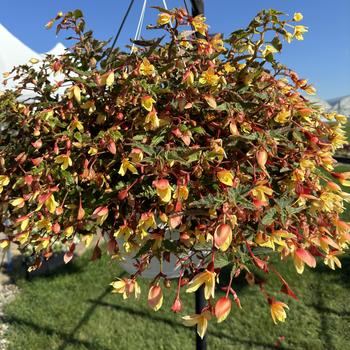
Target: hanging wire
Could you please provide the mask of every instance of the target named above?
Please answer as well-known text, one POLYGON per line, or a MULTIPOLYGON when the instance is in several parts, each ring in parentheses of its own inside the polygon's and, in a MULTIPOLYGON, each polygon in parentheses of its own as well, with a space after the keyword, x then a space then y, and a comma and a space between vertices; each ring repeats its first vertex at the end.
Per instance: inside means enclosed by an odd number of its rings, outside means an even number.
POLYGON ((128 8, 120 25, 115 38, 110 49, 110 51, 107 58, 106 62, 108 62, 110 56, 117 41, 124 26, 126 20, 134 3, 135 0, 131 0, 131 1, 128 8))
MULTIPOLYGON (((144 1, 141 12, 138 24, 135 35, 134 40, 138 40, 140 39, 142 30, 145 13, 147 2, 147 0, 144 0, 144 1)), ((135 43, 134 42, 131 49, 131 53, 133 53, 135 47, 135 43)))

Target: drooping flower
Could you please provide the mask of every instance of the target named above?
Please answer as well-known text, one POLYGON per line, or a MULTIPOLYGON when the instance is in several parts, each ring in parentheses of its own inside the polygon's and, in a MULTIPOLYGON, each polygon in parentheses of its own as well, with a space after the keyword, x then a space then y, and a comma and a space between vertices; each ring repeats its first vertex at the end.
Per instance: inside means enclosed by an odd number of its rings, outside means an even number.
POLYGON ((10 178, 8 176, 4 175, 0 175, 0 193, 2 193, 3 189, 3 187, 7 186, 10 182, 10 178))
POLYGON ((269 55, 269 54, 273 54, 278 52, 278 51, 274 46, 270 45, 266 45, 263 51, 262 52, 262 56, 265 57, 269 55))
POLYGON ((72 166, 72 160, 69 155, 70 154, 63 154, 65 155, 60 155, 55 158, 55 163, 61 164, 61 168, 62 170, 66 170, 69 166, 72 166))
POLYGON ((135 299, 138 299, 141 293, 141 290, 136 280, 134 279, 130 279, 124 278, 122 279, 118 278, 118 279, 110 284, 111 286, 112 284, 113 289, 112 293, 116 293, 123 294, 123 299, 127 299, 128 298, 133 294, 134 294, 135 299))
POLYGON ((221 183, 222 183, 228 186, 233 186, 233 180, 234 176, 232 172, 228 170, 222 170, 217 172, 217 177, 221 183))
POLYGON ((308 28, 304 26, 300 25, 298 25, 294 27, 294 37, 298 40, 302 40, 304 39, 303 36, 304 33, 308 32, 308 28))
POLYGON ((152 285, 149 290, 148 297, 148 304, 154 311, 158 311, 161 307, 163 302, 163 295, 161 287, 158 285, 152 285))
POLYGON ((284 322, 285 322, 287 315, 285 311, 285 308, 289 309, 288 305, 284 303, 273 299, 271 302, 271 315, 274 323, 277 324, 277 321, 284 322))
POLYGON ((155 110, 151 110, 147 115, 145 119, 145 127, 144 125, 145 130, 155 130, 159 128, 160 124, 160 120, 156 111, 155 110))
POLYGON ((170 23, 170 20, 171 22, 173 16, 167 13, 161 13, 158 15, 157 24, 160 26, 170 23))
POLYGON ((329 266, 332 270, 335 270, 335 265, 339 268, 343 267, 342 266, 340 260, 336 257, 337 252, 332 252, 328 254, 327 255, 324 260, 325 265, 329 266))
POLYGON ((217 318, 217 322, 220 323, 226 319, 229 314, 231 310, 231 306, 232 304, 230 299, 226 297, 221 297, 216 303, 214 310, 215 317, 217 318))
POLYGON ((153 104, 156 102, 151 96, 147 95, 146 95, 141 98, 141 104, 143 108, 150 112, 151 112, 153 108, 153 104))
POLYGON ((170 202, 171 198, 171 192, 172 194, 171 187, 168 180, 164 179, 159 179, 154 181, 153 180, 153 185, 156 189, 157 194, 164 203, 166 203, 170 202))
POLYGON ((203 283, 205 285, 204 294, 205 294, 205 298, 208 299, 211 297, 215 298, 214 297, 215 291, 215 280, 216 274, 217 273, 206 270, 198 274, 191 280, 187 289, 186 292, 189 293, 195 292, 203 283))
POLYGON ((288 110, 283 110, 279 112, 274 119, 277 122, 281 124, 283 124, 287 122, 291 115, 291 112, 288 110))
POLYGON ((313 268, 316 267, 316 260, 314 256, 308 251, 302 248, 297 248, 293 253, 293 259, 296 270, 299 274, 302 274, 304 270, 304 264, 306 263, 308 266, 313 268))
POLYGON ((253 196, 254 197, 259 201, 264 204, 267 203, 268 198, 266 197, 267 195, 270 196, 273 194, 273 190, 270 188, 264 185, 259 185, 254 188, 253 188, 251 192, 253 196))
POLYGON ((208 324, 208 322, 211 318, 211 313, 207 310, 206 310, 200 314, 196 314, 182 317, 184 325, 189 327, 197 325, 197 332, 199 336, 203 339, 204 336, 206 332, 208 324))
POLYGON ((138 173, 136 167, 126 158, 125 157, 122 161, 122 163, 118 172, 121 176, 124 176, 128 169, 132 174, 136 174, 138 173))
POLYGON ((206 18, 202 15, 197 15, 199 16, 194 17, 191 24, 192 24, 195 30, 196 31, 202 35, 205 35, 208 28, 208 26, 205 22, 206 18))

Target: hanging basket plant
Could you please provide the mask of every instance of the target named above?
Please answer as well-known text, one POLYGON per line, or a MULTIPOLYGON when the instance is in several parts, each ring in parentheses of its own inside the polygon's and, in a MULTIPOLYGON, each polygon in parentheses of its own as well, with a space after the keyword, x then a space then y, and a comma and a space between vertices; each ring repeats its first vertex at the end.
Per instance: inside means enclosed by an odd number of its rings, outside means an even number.
MULTIPOLYGON (((43 260, 50 258, 55 241, 68 248, 64 258, 67 263, 73 258, 77 241, 94 242, 93 258, 99 258, 104 247, 115 261, 132 258, 135 271, 131 276, 112 282, 114 291, 126 297, 138 297, 141 292, 148 293, 149 305, 156 311, 162 306, 163 296, 160 281, 169 277, 161 267, 173 258, 179 279, 172 311, 181 311, 181 291, 194 292, 204 284, 207 303, 202 313, 183 317, 186 325, 198 325, 198 332, 203 337, 209 318, 214 317, 221 323, 231 311, 231 298, 240 307, 239 298, 233 288, 232 280, 242 274, 254 285, 254 270, 277 274, 283 286, 281 291, 296 298, 287 283, 270 262, 273 256, 279 256, 284 261, 292 259, 298 273, 302 273, 305 265, 315 267, 317 258, 333 269, 341 264, 338 258, 349 242, 349 224, 339 219, 348 196, 338 184, 349 185, 350 174, 334 172, 333 152, 346 143, 341 124, 347 122, 344 116, 324 113, 318 106, 309 102, 304 93, 314 94, 315 88, 276 60, 283 41, 302 40, 307 28, 298 24, 302 17, 298 12, 290 21, 280 12, 273 10, 259 12, 246 29, 235 31, 225 39, 219 34, 209 35, 204 16, 190 17, 182 8, 171 11, 160 9, 158 24, 149 28, 165 30, 165 36, 151 41, 141 40, 131 54, 108 48, 107 43, 94 39, 91 31, 85 31, 85 23, 80 10, 59 15, 46 26, 58 21, 57 31, 64 29, 73 31, 74 46, 59 57, 47 56, 43 61, 17 67, 9 75, 18 82, 17 97, 29 90, 33 93, 29 100, 20 102, 6 93, 1 98, 0 171, 1 217, 12 223, 13 231, 0 245, 5 248, 14 243, 22 250, 30 251, 35 259, 32 269, 39 268, 43 260), (215 301, 215 291, 221 268, 231 266, 231 277, 224 296, 215 301), (141 291, 137 281, 155 260, 159 263, 159 270, 152 280, 149 291, 141 291)), ((270 305, 273 321, 284 321, 286 304, 278 300, 276 294, 269 294, 260 283, 264 297, 270 305)))

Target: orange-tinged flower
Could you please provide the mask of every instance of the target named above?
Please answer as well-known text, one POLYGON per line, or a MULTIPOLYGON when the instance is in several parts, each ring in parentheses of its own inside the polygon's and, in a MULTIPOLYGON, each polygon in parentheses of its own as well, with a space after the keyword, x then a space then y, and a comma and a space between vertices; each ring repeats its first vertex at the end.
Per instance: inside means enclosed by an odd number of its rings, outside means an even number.
POLYGON ((274 323, 277 324, 277 321, 284 322, 285 322, 287 316, 285 310, 285 308, 289 309, 288 305, 282 302, 273 300, 271 302, 271 315, 274 323))
POLYGON ((262 170, 266 171, 266 167, 265 167, 268 157, 268 155, 266 151, 264 150, 258 150, 256 154, 256 158, 259 165, 262 170))
POLYGON ((195 17, 194 17, 192 21, 192 24, 195 30, 196 31, 203 35, 205 35, 208 27, 208 25, 204 23, 206 19, 203 15, 199 15, 195 17))
POLYGON ((270 196, 273 194, 273 190, 270 188, 264 185, 257 185, 252 191, 252 195, 261 202, 265 203, 267 202, 267 198, 266 195, 270 196))
POLYGON ((130 159, 131 157, 132 162, 136 163, 140 163, 143 159, 143 157, 144 155, 142 150, 138 148, 133 148, 129 155, 130 159))
POLYGON ((14 199, 9 202, 12 206, 16 207, 21 208, 24 206, 25 202, 24 198, 20 197, 14 199))
POLYGON ((228 170, 222 170, 217 172, 217 177, 221 183, 222 183, 228 186, 233 186, 233 180, 234 176, 232 172, 228 170))
POLYGON ((163 302, 163 295, 161 287, 158 285, 152 285, 149 290, 148 299, 148 304, 154 311, 158 311, 161 307, 163 302))
POLYGON ((171 22, 173 16, 167 13, 160 13, 158 16, 157 24, 160 26, 170 23, 170 20, 171 22))
POLYGON ((151 96, 147 95, 141 98, 141 103, 142 107, 146 109, 147 111, 151 112, 153 108, 153 104, 156 102, 151 96))
POLYGON ((164 203, 166 203, 170 202, 171 198, 171 193, 172 193, 170 185, 168 180, 164 179, 159 179, 154 181, 153 180, 153 185, 156 189, 157 194, 161 199, 164 203))
POLYGON ((217 273, 206 270, 198 274, 190 281, 189 286, 186 291, 188 293, 194 292, 203 284, 205 285, 204 294, 205 294, 205 298, 208 299, 211 297, 215 298, 214 297, 215 291, 215 280, 216 274, 217 273))
POLYGON ((332 176, 338 179, 338 180, 343 186, 350 187, 350 172, 345 172, 341 173, 331 172, 332 176))
POLYGON ((155 110, 151 110, 147 115, 145 119, 145 127, 144 125, 145 130, 155 130, 159 128, 160 124, 160 120, 156 111, 155 110))
POLYGON ((183 77, 183 81, 186 85, 187 86, 193 86, 194 82, 194 75, 192 71, 190 70, 186 72, 183 77))
POLYGON ((207 70, 202 73, 200 78, 199 79, 199 83, 203 85, 216 86, 219 82, 220 77, 216 74, 215 75, 215 71, 213 67, 209 67, 207 70))
POLYGON ((136 280, 132 279, 123 278, 123 279, 118 278, 118 279, 110 284, 111 286, 112 284, 113 289, 112 293, 116 293, 123 294, 123 299, 127 299, 128 298, 133 294, 136 299, 138 299, 141 293, 141 290, 136 280))
POLYGON ((211 318, 211 313, 207 310, 200 314, 196 314, 182 317, 184 325, 189 327, 197 325, 197 332, 199 336, 203 339, 204 336, 206 332, 208 324, 208 322, 211 318))
POLYGON ((297 248, 293 253, 293 259, 296 270, 299 274, 302 274, 304 270, 304 264, 306 263, 308 266, 313 268, 316 267, 316 260, 314 256, 309 252, 306 250, 302 248, 297 248))
POLYGON ((226 297, 221 297, 217 302, 214 309, 214 313, 218 323, 220 323, 226 319, 229 314, 231 310, 231 306, 232 304, 230 299, 226 297))
POLYGON ((214 245, 222 251, 226 251, 229 247, 232 241, 232 230, 229 224, 220 224, 216 229, 214 233, 214 245))
POLYGON ((151 64, 147 58, 143 58, 143 61, 140 66, 140 70, 141 74, 147 76, 151 76, 155 74, 155 69, 154 65, 151 64))
POLYGON ((187 187, 188 186, 181 185, 179 186, 178 186, 173 196, 174 199, 178 199, 177 198, 182 201, 182 200, 186 200, 188 199, 189 191, 187 187))

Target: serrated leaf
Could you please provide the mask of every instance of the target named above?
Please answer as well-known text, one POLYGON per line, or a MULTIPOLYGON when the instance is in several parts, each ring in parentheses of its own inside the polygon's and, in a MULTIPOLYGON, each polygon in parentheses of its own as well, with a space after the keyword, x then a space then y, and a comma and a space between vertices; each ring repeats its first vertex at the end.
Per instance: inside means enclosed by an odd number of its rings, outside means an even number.
POLYGON ((262 224, 267 226, 273 223, 274 221, 274 217, 276 213, 276 208, 270 208, 266 213, 261 222, 262 222, 262 224))

